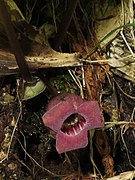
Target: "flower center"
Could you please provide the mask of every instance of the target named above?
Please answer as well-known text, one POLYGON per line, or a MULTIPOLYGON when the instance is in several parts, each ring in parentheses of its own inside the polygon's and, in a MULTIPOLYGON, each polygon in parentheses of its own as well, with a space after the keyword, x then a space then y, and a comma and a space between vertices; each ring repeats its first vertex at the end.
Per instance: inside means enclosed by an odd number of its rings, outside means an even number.
POLYGON ((61 131, 68 135, 73 136, 74 136, 80 133, 84 128, 86 121, 80 114, 76 113, 71 115, 64 121, 64 122, 62 126, 61 131))

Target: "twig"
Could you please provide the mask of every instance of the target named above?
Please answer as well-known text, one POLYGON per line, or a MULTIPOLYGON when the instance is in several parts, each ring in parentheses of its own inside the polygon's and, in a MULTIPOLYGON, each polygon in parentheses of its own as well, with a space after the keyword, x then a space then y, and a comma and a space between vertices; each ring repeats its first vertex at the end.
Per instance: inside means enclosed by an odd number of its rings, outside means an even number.
POLYGON ((91 133, 93 133, 90 129, 89 133, 90 137, 90 149, 89 153, 90 151, 89 155, 92 165, 93 165, 93 169, 95 177, 97 176, 96 173, 96 169, 99 174, 102 180, 103 178, 103 177, 101 173, 100 172, 100 171, 94 161, 93 156, 93 147, 92 142, 93 144, 92 137, 93 139, 93 134, 91 133))
POLYGON ((7 36, 11 47, 16 59, 17 65, 18 65, 22 76, 24 80, 29 82, 29 81, 31 82, 32 81, 32 77, 30 72, 26 61, 19 42, 17 38, 17 35, 12 24, 10 16, 7 10, 6 4, 5 4, 4 0, 1 0, 0 7, 0 17, 6 31, 7 36))
POLYGON ((44 170, 48 173, 52 175, 52 176, 59 177, 63 177, 67 175, 59 175, 52 172, 46 168, 42 166, 29 154, 23 146, 19 139, 17 139, 21 147, 28 157, 39 167, 44 170))
MULTIPOLYGON (((20 132, 22 135, 24 140, 24 146, 26 150, 26 139, 24 134, 23 134, 24 133, 20 131, 20 132)), ((25 152, 24 158, 26 161, 26 154, 25 152)))
POLYGON ((128 149, 125 141, 123 135, 122 130, 123 132, 124 125, 121 130, 121 135, 122 141, 126 150, 126 152, 130 166, 135 169, 135 167, 131 162, 128 149))
POLYGON ((131 96, 122 90, 122 89, 118 83, 115 79, 114 77, 113 79, 120 90, 123 94, 127 96, 127 97, 132 99, 135 100, 135 97, 133 96, 131 96))
POLYGON ((68 71, 69 73, 78 87, 79 87, 80 91, 80 94, 83 99, 84 97, 84 95, 82 85, 80 81, 77 77, 73 71, 69 70, 68 71))
POLYGON ((7 153, 5 157, 6 158, 3 158, 0 162, 1 164, 4 160, 8 159, 9 154, 11 146, 15 132, 19 121, 22 114, 22 103, 20 99, 18 89, 19 88, 17 85, 17 98, 19 102, 19 115, 18 116, 13 130, 12 133, 8 148, 7 153))
POLYGON ((13 155, 16 160, 21 164, 28 169, 29 172, 31 172, 30 168, 21 160, 18 158, 16 154, 13 155))
POLYGON ((134 122, 135 109, 135 107, 134 107, 131 115, 130 122, 134 122))
MULTIPOLYGON (((80 59, 80 61, 86 62, 92 64, 105 64, 112 63, 112 61, 119 61, 123 63, 124 63, 123 65, 119 66, 114 66, 117 68, 122 67, 129 64, 129 63, 129 62, 125 63, 124 62, 125 60, 125 59, 133 57, 134 58, 135 54, 134 55, 134 56, 130 54, 131 55, 127 55, 127 56, 115 59, 114 58, 104 59, 100 59, 94 60, 88 59, 84 60, 86 59, 80 59)), ((130 63, 134 63, 134 60, 133 58, 133 61, 131 62, 130 63)))
POLYGON ((133 57, 135 57, 134 53, 133 52, 126 39, 123 33, 123 30, 121 30, 120 33, 123 39, 129 50, 133 57))

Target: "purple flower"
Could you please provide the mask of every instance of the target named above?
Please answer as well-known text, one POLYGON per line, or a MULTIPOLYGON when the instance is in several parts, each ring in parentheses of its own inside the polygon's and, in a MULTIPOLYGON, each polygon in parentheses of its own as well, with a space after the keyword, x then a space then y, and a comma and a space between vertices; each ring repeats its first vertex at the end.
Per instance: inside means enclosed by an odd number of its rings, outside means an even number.
POLYGON ((45 125, 46 126, 50 128, 52 132, 56 139, 56 148, 59 154, 60 153, 61 153, 81 148, 85 147, 88 143, 88 139, 87 134, 88 130, 91 129, 102 127, 104 126, 104 121, 102 115, 101 115, 99 106, 97 101, 87 101, 83 99, 79 96, 72 94, 61 94, 56 97, 49 102, 46 113, 43 116, 43 121, 45 125))

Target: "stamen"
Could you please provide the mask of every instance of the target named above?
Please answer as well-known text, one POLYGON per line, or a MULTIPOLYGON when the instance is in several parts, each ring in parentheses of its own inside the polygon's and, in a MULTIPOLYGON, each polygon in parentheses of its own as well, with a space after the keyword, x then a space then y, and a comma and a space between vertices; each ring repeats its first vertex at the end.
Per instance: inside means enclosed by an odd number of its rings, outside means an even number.
POLYGON ((80 133, 83 129, 84 125, 86 121, 80 114, 75 113, 75 114, 70 115, 64 122, 61 129, 65 134, 70 136, 74 136, 80 133))
POLYGON ((83 129, 80 123, 79 122, 79 127, 82 132, 83 129))
POLYGON ((77 135, 77 133, 75 129, 74 130, 74 126, 73 128, 74 134, 77 135))

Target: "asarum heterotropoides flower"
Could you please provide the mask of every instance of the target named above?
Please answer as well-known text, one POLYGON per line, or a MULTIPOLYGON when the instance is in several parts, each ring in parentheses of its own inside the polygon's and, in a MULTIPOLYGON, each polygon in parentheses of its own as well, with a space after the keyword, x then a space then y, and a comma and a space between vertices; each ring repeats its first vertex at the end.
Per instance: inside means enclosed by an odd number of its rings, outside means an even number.
POLYGON ((81 148, 84 148, 88 143, 88 130, 91 129, 102 127, 104 126, 104 121, 97 101, 87 101, 83 99, 79 96, 72 94, 62 94, 52 99, 48 105, 46 113, 43 116, 43 121, 45 125, 51 129, 53 135, 55 136, 56 140, 56 150, 60 153, 61 153, 81 148))

